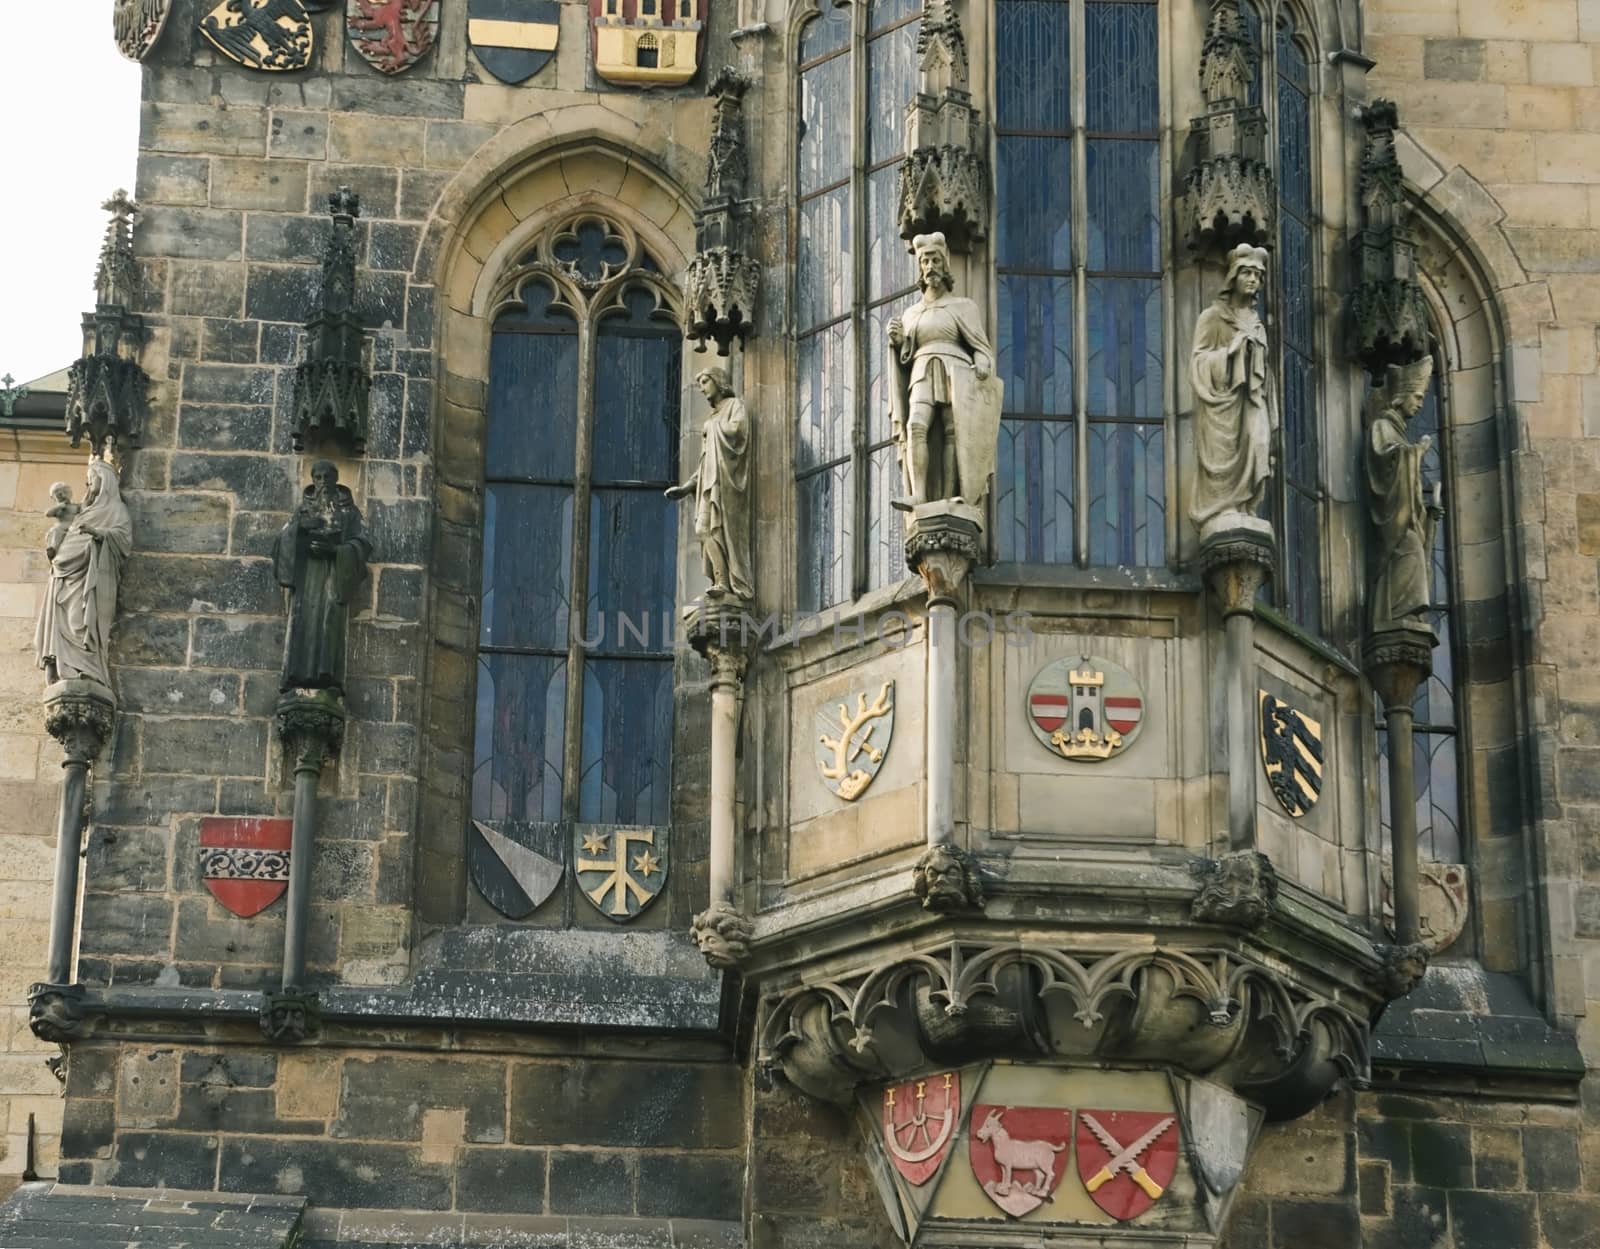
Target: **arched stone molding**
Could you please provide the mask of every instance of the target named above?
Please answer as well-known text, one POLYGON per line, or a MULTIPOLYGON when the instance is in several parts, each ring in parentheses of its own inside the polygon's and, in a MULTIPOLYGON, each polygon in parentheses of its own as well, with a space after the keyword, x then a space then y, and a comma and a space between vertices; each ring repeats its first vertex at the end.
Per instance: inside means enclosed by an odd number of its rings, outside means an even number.
POLYGON ((665 283, 675 283, 694 247, 693 200, 667 169, 687 170, 690 159, 664 135, 598 105, 577 105, 520 121, 485 144, 439 197, 411 276, 414 285, 435 284, 438 292, 433 421, 434 531, 426 594, 429 625, 422 712, 423 742, 417 818, 415 905, 423 924, 457 924, 466 914, 467 883, 464 847, 473 729, 474 658, 477 638, 486 397, 491 325, 503 284, 533 241, 557 219, 587 211, 602 213, 630 229, 663 269, 665 283))

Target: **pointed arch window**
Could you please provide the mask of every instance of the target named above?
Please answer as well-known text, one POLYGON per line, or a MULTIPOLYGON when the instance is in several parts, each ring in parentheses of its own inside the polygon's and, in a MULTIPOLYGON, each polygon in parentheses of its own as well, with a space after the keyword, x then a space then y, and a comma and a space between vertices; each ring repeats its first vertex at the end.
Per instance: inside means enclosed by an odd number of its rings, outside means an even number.
POLYGON ((1158 6, 1146 0, 996 0, 995 70, 998 310, 997 365, 1007 391, 997 464, 995 531, 998 558, 1036 563, 1159 566, 1166 562, 1166 471, 1158 6))
POLYGON ((546 230, 506 282, 506 299, 493 323, 488 388, 481 604, 471 790, 471 818, 487 821, 576 821, 663 826, 670 821, 673 614, 677 525, 672 504, 660 492, 677 480, 681 338, 674 311, 675 294, 632 232, 600 216, 586 216, 546 230))

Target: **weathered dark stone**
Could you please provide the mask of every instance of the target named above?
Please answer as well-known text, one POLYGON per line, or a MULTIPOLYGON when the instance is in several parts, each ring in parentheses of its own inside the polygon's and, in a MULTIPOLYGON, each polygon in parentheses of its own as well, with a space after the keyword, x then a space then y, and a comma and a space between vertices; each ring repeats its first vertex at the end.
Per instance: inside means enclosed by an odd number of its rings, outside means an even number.
POLYGON ((320 269, 307 265, 294 266, 254 264, 249 265, 245 302, 246 316, 269 322, 303 322, 314 312, 320 281, 320 269))
POLYGON ((108 1156, 114 1139, 115 1114, 113 1101, 76 1097, 67 1099, 63 1112, 63 1120, 59 1145, 62 1158, 76 1159, 108 1156))
MULTIPOLYGON (((267 323, 262 326, 260 350, 261 363, 277 365, 292 365, 297 363, 300 356, 302 327, 286 323, 267 323)), ((285 388, 288 392, 292 401, 292 388, 285 388)), ((283 449, 287 450, 289 444, 285 441, 283 449)))
POLYGON ((1418 1121, 1411 1125, 1411 1146, 1412 1174, 1418 1184, 1439 1188, 1471 1188, 1473 1183, 1470 1129, 1462 1125, 1418 1121))
POLYGON ((158 205, 147 205, 140 213, 139 231, 141 248, 145 253, 174 259, 223 261, 238 259, 242 253, 242 216, 241 212, 192 207, 158 205))
POLYGON ((117 1140, 110 1176, 117 1185, 132 1187, 164 1187, 180 1189, 209 1189, 213 1187, 217 1163, 218 1137, 179 1132, 121 1133, 117 1140))
POLYGON ((116 1043, 102 1044, 80 1041, 74 1044, 68 1069, 65 1093, 69 1105, 78 1100, 107 1099, 114 1097, 120 1048, 116 1043))
POLYGON ((84 892, 81 914, 81 943, 84 950, 121 956, 164 955, 170 954, 173 907, 169 899, 147 894, 113 894, 84 892))
POLYGON ((676 1154, 642 1153, 638 1159, 638 1177, 637 1214, 682 1218, 737 1221, 741 1218, 744 1182, 743 1158, 703 1154, 676 1154))
POLYGON ((268 561, 176 556, 134 551, 125 566, 122 602, 132 611, 244 613, 258 615, 276 614, 281 608, 281 600, 268 561))
POLYGON ((1448 1194, 1449 1219, 1454 1249, 1507 1249, 1511 1246, 1532 1246, 1538 1243, 1535 1213, 1535 1199, 1530 1195, 1456 1191, 1448 1194))
POLYGON ((1540 1228, 1550 1249, 1600 1249, 1600 1197, 1550 1194, 1541 1196, 1538 1201, 1540 1228))
POLYGON ((394 270, 410 273, 421 235, 421 227, 390 222, 378 222, 371 225, 367 265, 374 270, 394 270))
POLYGON ((266 451, 270 449, 272 430, 272 408, 259 405, 221 405, 185 403, 179 409, 178 434, 180 446, 200 450, 219 449, 239 451, 266 451))
POLYGON ((311 184, 310 203, 325 204, 329 194, 338 192, 342 187, 349 187, 359 195, 364 217, 371 219, 393 218, 398 200, 398 176, 396 171, 380 167, 329 163, 313 167, 310 176, 311 184))
POLYGON ((182 398, 186 402, 250 405, 270 404, 273 397, 277 370, 260 367, 239 367, 219 365, 188 365, 184 371, 182 398))
POLYGON ((227 1192, 303 1193, 316 1206, 440 1210, 451 1208, 450 1168, 422 1163, 417 1148, 367 1143, 361 1144, 300 1139, 227 1139, 222 1149, 217 1186, 227 1192))
POLYGON ((362 676, 416 676, 420 667, 419 645, 420 629, 414 625, 378 624, 370 621, 356 620, 351 623, 349 661, 351 674, 362 676))
POLYGON ((451 119, 461 119, 464 109, 464 84, 454 81, 437 81, 422 79, 395 80, 347 75, 334 80, 331 106, 334 111, 451 119))
MULTIPOLYGON (((309 216, 296 214, 251 213, 246 228, 245 254, 248 261, 303 265, 315 263, 323 253, 331 226, 326 215, 309 216)), ((292 318, 272 318, 276 320, 292 320, 292 318)))
POLYGON ((514 1143, 596 1145, 626 1147, 737 1148, 742 1140, 742 1098, 737 1066, 582 1061, 557 1064, 522 1064, 514 1069, 511 1099, 511 1139, 514 1143))
POLYGON ((254 364, 258 358, 260 327, 257 322, 245 320, 209 319, 204 324, 202 359, 211 362, 242 364, 254 364))
POLYGON ((451 171, 408 168, 403 171, 403 178, 399 208, 399 216, 406 220, 424 220, 428 218, 435 203, 454 175, 451 171))
POLYGON ((280 666, 284 626, 282 620, 244 620, 237 617, 200 617, 195 621, 193 662, 195 666, 229 669, 276 669, 280 666))
POLYGON ((278 534, 287 522, 288 514, 281 512, 249 512, 241 511, 234 514, 232 532, 232 551, 235 555, 269 557, 278 534))
POLYGON ((203 760, 210 775, 258 776, 263 773, 267 763, 268 728, 266 722, 226 720, 213 718, 164 718, 147 720, 143 728, 143 762, 146 773, 168 772, 181 774, 194 771, 198 762, 203 760))
POLYGON ((632 1179, 622 1155, 574 1151, 556 1151, 551 1154, 549 1173, 549 1207, 552 1213, 608 1215, 632 1212, 632 1179))
POLYGON ((259 1135, 322 1135, 325 1125, 319 1121, 300 1121, 279 1119, 275 1107, 275 1096, 271 1091, 258 1089, 242 1090, 220 1084, 189 1085, 182 1088, 177 1119, 177 1127, 193 1131, 259 1135))
POLYGON ((312 877, 312 898, 325 901, 363 900, 370 894, 374 872, 374 850, 369 844, 335 841, 319 837, 312 877))
POLYGON ((189 623, 186 617, 158 616, 148 615, 135 617, 123 612, 113 633, 112 650, 113 663, 119 670, 125 665, 180 666, 186 661, 189 639, 189 623))
POLYGON ((86 866, 87 878, 98 888, 108 891, 161 892, 166 888, 168 868, 168 839, 166 833, 146 828, 119 828, 112 830, 98 824, 91 829, 87 847, 86 866))
POLYGON ((505 1141, 505 1067, 493 1060, 380 1058, 370 1061, 351 1060, 345 1063, 339 1116, 330 1128, 331 1136, 383 1140, 421 1140, 422 1111, 429 1108, 465 1108, 467 1142, 499 1144, 505 1141))
POLYGON ((416 759, 416 728, 409 724, 381 724, 365 723, 360 726, 360 765, 363 772, 375 774, 410 774, 414 772, 416 759))
POLYGON ((1304 1249, 1311 1245, 1356 1245, 1360 1244, 1361 1228, 1359 1216, 1353 1202, 1289 1199, 1273 1200, 1271 1219, 1272 1234, 1270 1242, 1271 1249, 1304 1249))
POLYGON ((1538 1191, 1571 1192, 1580 1188, 1581 1174, 1576 1130, 1557 1127, 1528 1126, 1523 1129, 1523 1155, 1527 1190, 1538 1191))
POLYGON ((455 1171, 457 1208, 469 1211, 542 1213, 545 1208, 545 1180, 548 1154, 543 1149, 474 1148, 457 1151, 455 1171))
POLYGON ((190 715, 211 716, 237 714, 239 702, 239 677, 233 673, 128 667, 118 671, 118 685, 122 710, 155 716, 190 715))
POLYGON ((287 510, 296 494, 292 462, 260 455, 241 455, 180 453, 173 456, 170 470, 172 487, 229 492, 235 496, 237 505, 247 510, 287 510))
MULTIPOLYGON (((242 308, 245 284, 245 269, 241 263, 174 262, 170 266, 170 292, 167 312, 176 317, 230 317, 239 315, 242 308)), ((199 355, 199 327, 174 325, 169 330, 172 337, 171 357, 175 359, 194 359, 199 355)))
POLYGON ((373 500, 368 503, 368 521, 375 549, 385 563, 401 565, 421 565, 425 559, 431 521, 431 507, 426 501, 418 499, 392 500, 373 500))
POLYGON ((235 1088, 271 1088, 277 1079, 278 1057, 274 1053, 227 1050, 219 1053, 187 1052, 181 1056, 180 1083, 235 1088))

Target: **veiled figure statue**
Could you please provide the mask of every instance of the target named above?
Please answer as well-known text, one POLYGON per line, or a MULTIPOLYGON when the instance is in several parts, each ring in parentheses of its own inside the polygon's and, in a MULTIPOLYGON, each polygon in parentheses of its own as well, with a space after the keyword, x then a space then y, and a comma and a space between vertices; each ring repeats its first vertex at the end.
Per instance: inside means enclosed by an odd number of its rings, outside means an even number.
POLYGON ((346 645, 352 597, 367 578, 372 546, 349 488, 338 483, 337 466, 321 459, 312 466, 312 484, 306 487, 296 510, 275 541, 273 555, 277 582, 289 592, 291 602, 280 689, 327 689, 343 693, 346 673, 346 645))
POLYGON ((994 355, 975 302, 954 294, 945 235, 933 232, 912 239, 923 298, 888 324, 891 427, 897 446, 906 497, 894 503, 904 511, 934 500, 955 499, 976 507, 981 504, 994 471, 1003 393, 1002 382, 993 376, 994 355))
POLYGON ((701 544, 706 574, 711 583, 706 596, 717 600, 730 595, 747 601, 753 597, 750 556, 750 499, 749 495, 751 431, 744 403, 735 395, 727 370, 716 366, 699 372, 695 380, 712 407, 702 431, 702 445, 697 468, 687 481, 664 492, 669 499, 694 495, 694 533, 701 544))
POLYGON ((116 613, 121 570, 133 544, 130 512, 121 497, 117 469, 102 459, 89 461, 85 501, 62 534, 53 529, 50 540, 57 543, 36 632, 37 661, 52 685, 60 680, 89 679, 110 689, 109 640, 116 613))
POLYGON ((1427 357, 1413 363, 1387 366, 1384 388, 1369 395, 1367 411, 1366 462, 1370 512, 1378 540, 1375 577, 1370 598, 1372 626, 1377 630, 1410 617, 1423 617, 1430 607, 1432 568, 1431 556, 1437 520, 1443 514, 1440 499, 1428 496, 1421 467, 1433 441, 1427 434, 1414 444, 1406 435, 1406 425, 1422 408, 1433 369, 1433 359, 1427 357))
POLYGON ((1218 528, 1218 519, 1232 514, 1255 518, 1265 500, 1266 484, 1273 471, 1272 440, 1278 424, 1278 404, 1270 368, 1266 333, 1255 303, 1265 279, 1267 251, 1242 243, 1230 253, 1226 279, 1214 302, 1202 312, 1196 324, 1190 374, 1195 395, 1195 443, 1197 466, 1190 516, 1203 531, 1218 528))

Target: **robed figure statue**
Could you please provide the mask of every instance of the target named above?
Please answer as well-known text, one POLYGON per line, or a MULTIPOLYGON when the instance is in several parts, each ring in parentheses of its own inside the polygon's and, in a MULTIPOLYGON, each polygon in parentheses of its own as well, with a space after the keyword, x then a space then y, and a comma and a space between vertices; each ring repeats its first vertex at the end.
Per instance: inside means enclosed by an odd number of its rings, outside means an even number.
POLYGON ((1002 382, 993 376, 994 356, 978 307, 971 299, 955 295, 945 235, 933 232, 912 239, 923 298, 888 323, 891 430, 897 446, 906 497, 894 503, 905 511, 930 501, 952 499, 980 507, 994 470, 1003 394, 1002 382))
POLYGON ((1278 425, 1278 404, 1270 369, 1267 336, 1255 303, 1265 279, 1267 251, 1242 243, 1230 253, 1226 279, 1214 302, 1201 313, 1196 325, 1191 362, 1191 377, 1196 403, 1194 436, 1197 466, 1190 516, 1204 531, 1208 523, 1230 514, 1254 518, 1261 509, 1273 467, 1273 438, 1278 425))
POLYGON ((1406 435, 1406 424, 1422 407, 1432 374, 1433 360, 1427 356, 1417 362, 1388 366, 1384 386, 1369 395, 1365 456, 1370 512, 1377 538, 1376 573, 1370 598, 1372 627, 1378 631, 1409 617, 1425 619, 1431 599, 1432 555, 1436 524, 1444 509, 1436 495, 1430 498, 1423 477, 1423 462, 1433 442, 1427 434, 1414 443, 1406 435))
POLYGON ((110 690, 109 639, 116 612, 121 570, 133 544, 130 512, 121 497, 117 469, 101 458, 89 461, 85 501, 62 533, 52 530, 51 541, 57 543, 36 632, 37 661, 52 685, 61 680, 90 679, 110 690))
POLYGON ((312 466, 312 484, 307 487, 292 517, 280 532, 272 551, 278 583, 289 592, 290 606, 280 689, 326 689, 344 692, 347 634, 353 596, 367 578, 372 547, 349 488, 338 483, 337 468, 328 460, 319 460, 312 466))
POLYGON ((747 601, 753 597, 750 556, 750 468, 751 430, 744 403, 735 395, 726 369, 715 367, 700 372, 695 379, 713 409, 702 430, 702 446, 697 468, 687 481, 664 492, 669 499, 694 495, 694 532, 701 545, 706 574, 711 582, 706 597, 715 599, 730 596, 747 601))

